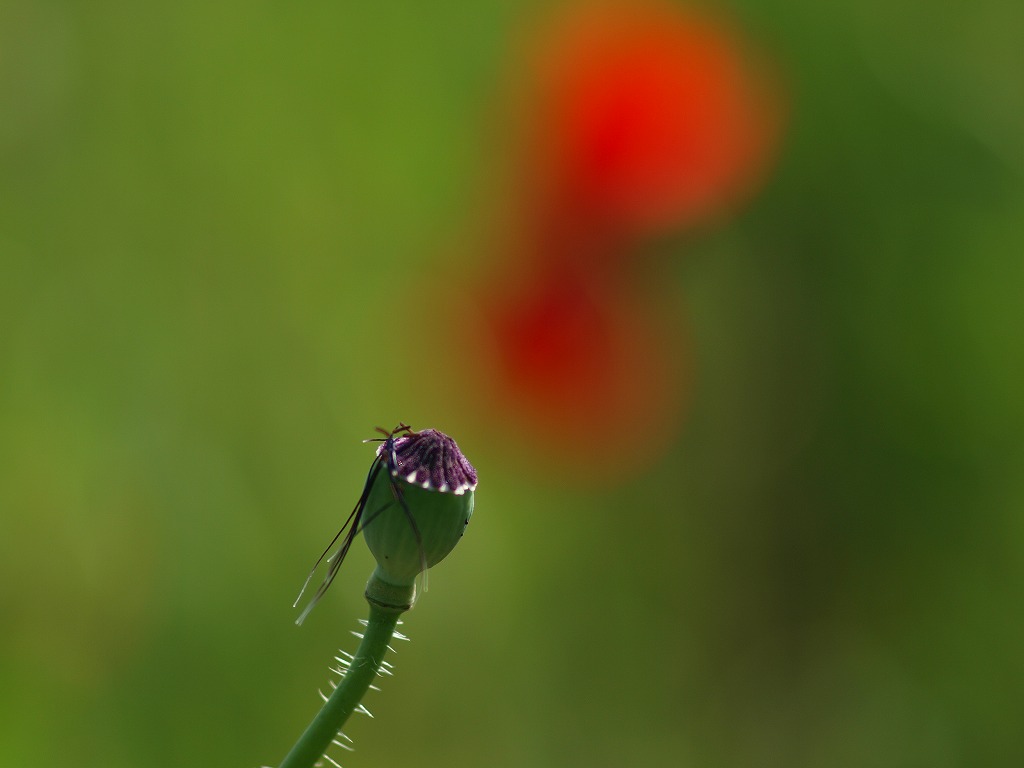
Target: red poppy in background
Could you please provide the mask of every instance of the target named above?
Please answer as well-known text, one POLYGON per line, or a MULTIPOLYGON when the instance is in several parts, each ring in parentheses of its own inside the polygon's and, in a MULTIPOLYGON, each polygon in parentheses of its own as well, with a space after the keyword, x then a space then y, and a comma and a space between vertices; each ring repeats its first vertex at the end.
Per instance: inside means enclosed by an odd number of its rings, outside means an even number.
POLYGON ((730 26, 679 6, 654 1, 575 3, 529 42, 526 99, 518 101, 510 154, 516 159, 513 183, 494 205, 501 218, 481 246, 490 261, 504 253, 498 275, 464 292, 481 298, 457 323, 457 334, 468 330, 477 370, 470 376, 490 424, 499 422, 529 438, 539 454, 558 452, 559 460, 590 480, 618 481, 635 470, 674 436, 689 397, 690 359, 683 314, 636 272, 644 244, 652 237, 723 214, 753 189, 767 166, 779 132, 780 101, 768 78, 756 71, 740 38, 730 26), (566 453, 561 435, 594 449, 566 453))
POLYGON ((530 434, 569 435, 604 446, 602 455, 584 455, 577 458, 604 472, 612 462, 621 470, 628 461, 618 448, 636 440, 649 443, 658 435, 671 435, 682 411, 688 355, 679 322, 665 322, 668 312, 658 303, 627 291, 615 290, 570 271, 555 271, 495 285, 483 292, 488 302, 480 309, 483 322, 476 327, 485 335, 489 375, 485 391, 490 392, 488 407, 530 434))
POLYGON ((593 219, 638 232, 678 228, 722 211, 750 191, 762 173, 777 139, 780 109, 778 95, 763 72, 758 72, 739 35, 728 25, 679 6, 657 2, 611 3, 572 4, 541 37, 533 52, 536 99, 532 127, 537 175, 554 199, 552 203, 568 212, 587 211, 593 219))

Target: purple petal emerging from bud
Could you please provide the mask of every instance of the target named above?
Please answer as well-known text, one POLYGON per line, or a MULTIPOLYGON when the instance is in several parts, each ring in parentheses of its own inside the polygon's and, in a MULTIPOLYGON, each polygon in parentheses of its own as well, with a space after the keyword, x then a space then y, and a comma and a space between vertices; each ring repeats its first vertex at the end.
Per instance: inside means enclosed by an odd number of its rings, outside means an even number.
MULTIPOLYGON (((407 436, 396 437, 393 442, 397 464, 392 465, 391 457, 385 456, 392 475, 423 488, 460 495, 475 490, 477 483, 477 472, 461 452, 453 439, 435 429, 426 429, 407 436)), ((383 443, 377 453, 386 449, 388 443, 383 443)))

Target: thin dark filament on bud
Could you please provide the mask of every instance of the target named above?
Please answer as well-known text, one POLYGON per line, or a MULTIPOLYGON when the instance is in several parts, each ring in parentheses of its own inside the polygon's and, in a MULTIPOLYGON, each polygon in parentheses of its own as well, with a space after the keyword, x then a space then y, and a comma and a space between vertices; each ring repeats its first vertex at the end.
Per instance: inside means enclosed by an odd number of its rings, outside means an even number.
POLYGON ((427 591, 427 560, 419 528, 409 508, 396 478, 398 463, 397 453, 395 445, 396 437, 414 436, 419 434, 402 422, 390 432, 380 427, 375 428, 386 437, 369 439, 363 442, 383 442, 384 446, 372 463, 359 500, 341 528, 316 561, 293 604, 293 608, 297 606, 317 569, 344 533, 344 538, 339 549, 327 559, 329 566, 325 578, 296 621, 300 626, 323 596, 334 580, 357 535, 379 515, 391 507, 386 504, 363 519, 370 492, 382 468, 386 465, 393 496, 400 505, 410 525, 420 553, 423 591, 427 591))

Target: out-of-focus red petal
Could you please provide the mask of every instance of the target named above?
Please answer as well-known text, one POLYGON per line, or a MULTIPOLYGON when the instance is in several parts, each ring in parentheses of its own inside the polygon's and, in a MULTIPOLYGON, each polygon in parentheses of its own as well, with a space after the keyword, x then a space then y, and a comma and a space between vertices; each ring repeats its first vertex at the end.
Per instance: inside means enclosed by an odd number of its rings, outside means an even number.
POLYGON ((627 229, 645 231, 682 226, 720 211, 749 189, 760 175, 777 137, 780 106, 767 78, 756 72, 737 34, 731 27, 677 6, 654 2, 577 4, 564 13, 541 40, 536 56, 537 100, 534 124, 539 177, 569 209, 587 208, 599 217, 609 217, 627 229))
MULTIPOLYGON (((553 272, 515 283, 494 284, 482 293, 483 303, 475 329, 483 372, 480 381, 488 395, 482 405, 490 411, 490 418, 530 439, 536 446, 538 436, 566 436, 593 441, 596 456, 585 450, 576 459, 579 471, 588 468, 616 480, 650 461, 650 448, 673 437, 687 397, 687 347, 676 330, 682 323, 677 316, 665 322, 664 311, 621 290, 611 293, 571 272, 553 272)), ((556 440, 548 443, 554 452, 558 444, 556 440)), ((563 456, 560 460, 572 465, 573 460, 563 456)))

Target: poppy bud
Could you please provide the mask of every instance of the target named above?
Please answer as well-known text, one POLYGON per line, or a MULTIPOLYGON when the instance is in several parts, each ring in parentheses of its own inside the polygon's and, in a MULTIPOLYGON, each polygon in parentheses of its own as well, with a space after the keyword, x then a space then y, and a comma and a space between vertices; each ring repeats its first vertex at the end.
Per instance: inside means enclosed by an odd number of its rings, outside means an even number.
POLYGON ((387 439, 380 446, 377 457, 383 461, 382 469, 375 477, 366 500, 363 528, 364 538, 378 564, 374 577, 396 586, 412 585, 419 574, 438 563, 451 552, 463 534, 473 512, 477 474, 452 438, 436 430, 428 429, 387 439))
POLYGON ((390 432, 377 427, 386 437, 382 439, 358 502, 339 532, 315 564, 296 600, 297 605, 317 568, 326 557, 329 565, 325 579, 297 620, 300 625, 331 585, 359 532, 363 531, 367 542, 378 563, 367 586, 366 597, 375 605, 400 612, 411 608, 415 594, 415 579, 422 572, 439 562, 455 547, 472 515, 477 477, 475 469, 462 454, 454 440, 435 430, 414 431, 407 425, 401 424, 390 432), (327 559, 327 554, 340 537, 342 541, 336 552, 327 559))

